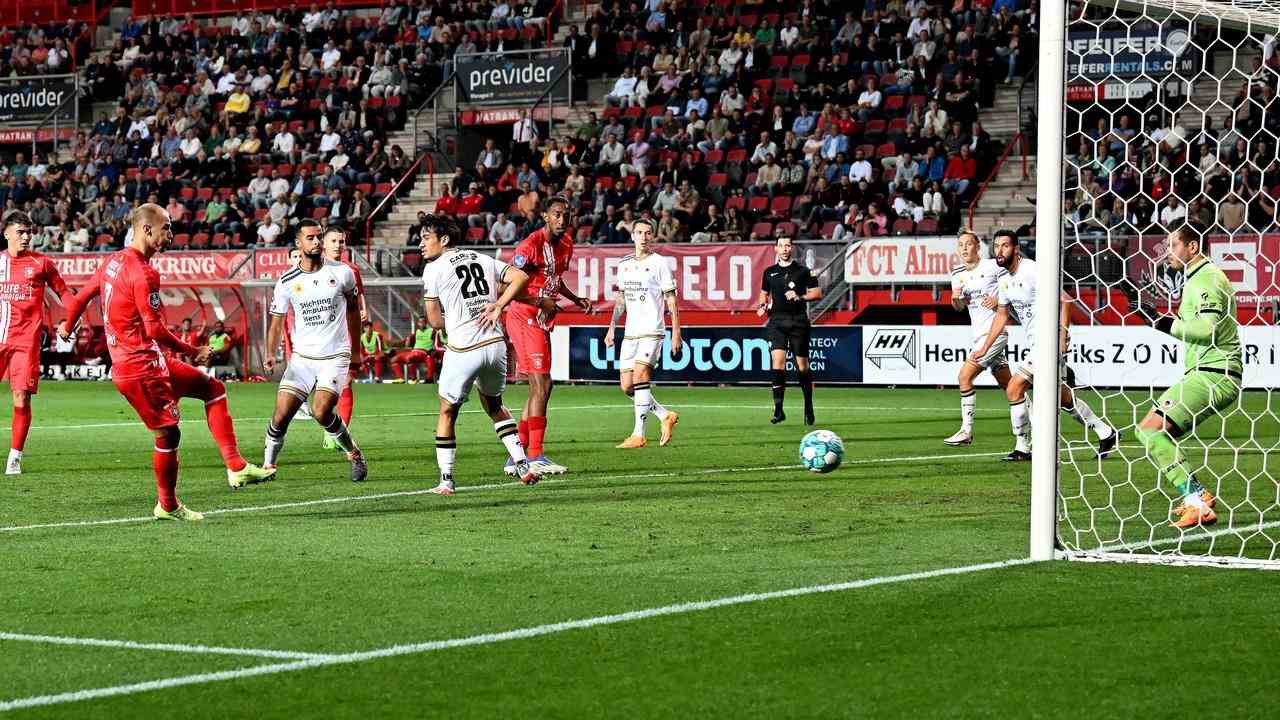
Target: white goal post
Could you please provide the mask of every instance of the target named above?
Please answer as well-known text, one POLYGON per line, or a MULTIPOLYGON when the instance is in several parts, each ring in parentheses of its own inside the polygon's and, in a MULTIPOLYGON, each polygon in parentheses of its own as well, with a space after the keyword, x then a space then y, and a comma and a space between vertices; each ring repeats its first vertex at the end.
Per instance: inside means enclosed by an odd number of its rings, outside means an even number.
MULTIPOLYGON (((1280 224, 1275 223, 1280 196, 1280 99, 1280 64, 1268 66, 1280 27, 1280 4, 1258 0, 1198 1, 1164 0, 1042 0, 1038 51, 1036 229, 1034 243, 1037 272, 1034 367, 1055 368, 1068 359, 1059 352, 1060 288, 1073 298, 1073 310, 1100 324, 1147 314, 1150 306, 1172 314, 1178 307, 1183 276, 1164 265, 1164 234, 1189 221, 1206 236, 1207 256, 1228 273, 1244 318, 1241 331, 1246 351, 1240 398, 1208 416, 1198 415, 1177 441, 1189 468, 1217 500, 1217 524, 1180 529, 1168 525, 1179 495, 1161 475, 1134 429, 1164 390, 1181 379, 1183 343, 1161 334, 1164 365, 1136 366, 1098 388, 1076 388, 1123 436, 1115 455, 1103 461, 1090 456, 1079 427, 1062 417, 1057 392, 1048 392, 1049 371, 1032 399, 1034 437, 1056 440, 1033 442, 1030 536, 1030 558, 1189 564, 1280 569, 1280 477, 1268 460, 1280 451, 1280 397, 1271 399, 1280 377, 1274 356, 1280 346, 1280 224), (1235 148, 1221 146, 1236 137, 1244 140, 1244 161, 1235 148)), ((1133 337, 1155 336, 1155 329, 1134 326, 1133 337)))

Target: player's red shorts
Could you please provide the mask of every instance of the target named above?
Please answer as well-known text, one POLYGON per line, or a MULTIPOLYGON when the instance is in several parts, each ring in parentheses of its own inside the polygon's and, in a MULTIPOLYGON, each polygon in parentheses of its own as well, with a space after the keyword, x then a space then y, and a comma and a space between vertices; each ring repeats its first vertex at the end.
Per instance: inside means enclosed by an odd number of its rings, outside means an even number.
POLYGON ((118 390, 135 410, 148 429, 155 430, 176 425, 180 420, 179 398, 185 397, 201 399, 207 401, 216 399, 213 395, 215 381, 188 364, 178 361, 168 361, 169 376, 155 374, 136 378, 116 379, 114 382, 118 390))
POLYGON ((0 380, 8 379, 12 389, 25 391, 31 394, 37 394, 41 370, 40 365, 38 348, 28 348, 12 346, 0 346, 0 380))
POLYGON ((507 330, 515 351, 517 372, 523 374, 549 374, 551 370, 551 353, 550 332, 532 323, 518 315, 509 315, 507 321, 507 330))

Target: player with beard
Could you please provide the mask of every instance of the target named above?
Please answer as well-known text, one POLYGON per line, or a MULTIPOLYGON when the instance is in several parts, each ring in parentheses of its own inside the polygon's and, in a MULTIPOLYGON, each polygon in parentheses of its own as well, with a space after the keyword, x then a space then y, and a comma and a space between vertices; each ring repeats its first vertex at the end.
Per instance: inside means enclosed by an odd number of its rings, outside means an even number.
POLYGON ((766 335, 770 345, 774 412, 771 423, 776 424, 786 420, 783 408, 786 380, 787 351, 793 355, 797 371, 797 379, 804 396, 805 424, 815 424, 812 396, 813 380, 810 372, 809 355, 811 327, 807 312, 807 303, 822 299, 823 293, 809 268, 793 260, 794 247, 792 237, 782 236, 777 239, 775 247, 777 263, 764 270, 757 306, 757 316, 764 317, 767 313, 766 335))
MULTIPOLYGON (((998 281, 998 305, 995 318, 984 342, 973 353, 979 357, 985 357, 1006 329, 1012 312, 1027 331, 1028 361, 1018 365, 1006 388, 1006 394, 1010 404, 1011 423, 1016 442, 1015 448, 1002 459, 1008 461, 1027 461, 1031 459, 1031 431, 1026 393, 1033 384, 1035 370, 1030 359, 1035 354, 1034 307, 1037 289, 1035 261, 1021 257, 1019 240, 1011 233, 998 233, 994 241, 995 260, 1007 272, 998 281)), ((1120 433, 1091 411, 1085 400, 1072 392, 1073 374, 1067 366, 1064 357, 1068 347, 1071 299, 1062 292, 1057 379, 1061 407, 1083 426, 1093 431, 1099 439, 1097 454, 1099 459, 1105 458, 1116 446, 1120 433)))
MULTIPOLYGON (((518 372, 528 377, 529 391, 518 427, 521 444, 528 449, 531 464, 540 474, 563 474, 567 468, 550 460, 545 456, 544 441, 548 422, 547 408, 552 390, 550 335, 558 309, 557 300, 561 295, 587 312, 591 312, 591 303, 573 293, 562 281, 573 253, 573 241, 569 229, 569 203, 564 197, 555 196, 547 200, 541 214, 544 226, 531 234, 514 249, 511 265, 527 274, 530 279, 524 295, 507 307, 506 329, 515 350, 518 372)), ((515 465, 509 461, 504 471, 514 475, 515 465)))
POLYGON ((325 259, 320 226, 313 219, 303 219, 299 224, 295 241, 302 255, 298 266, 282 275, 275 287, 270 309, 272 319, 268 332, 263 370, 269 376, 275 367, 275 353, 280 344, 286 314, 292 308, 295 320, 292 338, 292 352, 280 383, 274 415, 266 431, 264 467, 274 469, 283 446, 288 427, 300 406, 309 399, 312 404, 312 415, 345 454, 351 465, 350 479, 354 482, 364 481, 368 471, 366 460, 335 408, 353 361, 359 362, 360 347, 357 342, 360 324, 355 276, 347 266, 325 259))

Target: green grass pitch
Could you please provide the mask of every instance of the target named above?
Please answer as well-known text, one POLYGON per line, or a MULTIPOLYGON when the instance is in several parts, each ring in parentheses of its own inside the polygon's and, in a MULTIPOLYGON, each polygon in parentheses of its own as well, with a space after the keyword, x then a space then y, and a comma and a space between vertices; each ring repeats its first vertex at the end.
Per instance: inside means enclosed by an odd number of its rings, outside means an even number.
MULTIPOLYGON (((370 480, 353 486, 341 456, 320 449, 320 430, 310 420, 294 422, 276 482, 232 493, 196 402, 185 401, 179 496, 199 511, 226 510, 195 526, 141 522, 71 526, 67 523, 146 517, 154 502, 149 435, 109 384, 48 383, 39 394, 22 476, 0 478, 0 598, 0 690, 0 710, 11 701, 207 674, 210 681, 12 710, 15 717, 385 718, 390 717, 1143 717, 1189 709, 1215 717, 1267 717, 1276 713, 1277 577, 1265 571, 1055 562, 865 586, 440 648, 253 676, 235 671, 405 645, 472 637, 677 604, 1024 558, 1027 547, 1029 467, 998 462, 1011 443, 1005 401, 983 390, 974 446, 952 450, 939 442, 958 426, 956 391, 818 388, 818 424, 845 438, 846 465, 826 476, 798 468, 799 392, 791 389, 788 422, 771 427, 768 389, 656 387, 656 395, 682 414, 674 445, 660 449, 652 420, 649 448, 628 452, 613 449, 632 426, 630 404, 615 388, 558 387, 552 400, 548 453, 573 473, 527 489, 501 475, 502 449, 474 401, 460 423, 457 479, 462 491, 450 499, 416 492, 434 485, 434 386, 358 386, 354 434, 370 458, 370 480), (169 649, 94 646, 14 639, 14 634, 180 645, 169 649), (191 645, 284 653, 281 657, 200 652, 191 645)), ((271 385, 232 385, 229 394, 243 452, 257 461, 275 390, 271 385)), ((1263 453, 1225 454, 1215 447, 1208 463, 1252 478, 1264 468, 1263 453)), ((1278 435, 1273 415, 1227 428, 1231 445, 1278 435)), ((525 388, 512 387, 507 404, 519 407, 525 388)), ((1140 458, 1129 437, 1126 458, 1140 458)))

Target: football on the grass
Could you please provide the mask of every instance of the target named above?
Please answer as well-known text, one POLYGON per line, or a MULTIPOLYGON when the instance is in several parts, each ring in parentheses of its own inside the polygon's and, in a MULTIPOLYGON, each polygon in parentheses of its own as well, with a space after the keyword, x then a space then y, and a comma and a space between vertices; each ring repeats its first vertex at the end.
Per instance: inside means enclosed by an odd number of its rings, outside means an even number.
POLYGON ((841 464, 844 452, 843 442, 839 436, 828 430, 817 430, 807 434, 802 440, 800 446, 800 458, 804 466, 812 472, 823 473, 831 472, 841 464))

